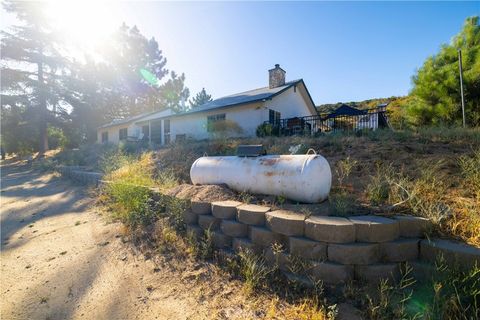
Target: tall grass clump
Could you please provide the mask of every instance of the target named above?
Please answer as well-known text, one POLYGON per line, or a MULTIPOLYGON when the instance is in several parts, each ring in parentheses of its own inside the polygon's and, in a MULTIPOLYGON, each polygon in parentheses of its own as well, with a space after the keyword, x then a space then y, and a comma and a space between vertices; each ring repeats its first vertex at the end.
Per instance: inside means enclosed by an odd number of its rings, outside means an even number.
POLYGON ((452 319, 467 320, 480 318, 480 266, 477 265, 470 269, 465 271, 460 269, 456 266, 447 265, 444 258, 439 256, 435 264, 433 272, 427 281, 423 283, 414 290, 407 308, 411 314, 415 314, 419 315, 421 319, 452 319))
POLYGON ((156 185, 154 177, 155 167, 151 153, 146 153, 137 158, 116 154, 112 156, 116 159, 109 159, 105 162, 109 171, 105 178, 108 182, 104 188, 104 192, 109 201, 108 203, 112 210, 114 217, 118 218, 129 227, 135 227, 139 225, 146 224, 152 220, 154 213, 150 206, 150 200, 152 196, 152 192, 150 188, 156 185))

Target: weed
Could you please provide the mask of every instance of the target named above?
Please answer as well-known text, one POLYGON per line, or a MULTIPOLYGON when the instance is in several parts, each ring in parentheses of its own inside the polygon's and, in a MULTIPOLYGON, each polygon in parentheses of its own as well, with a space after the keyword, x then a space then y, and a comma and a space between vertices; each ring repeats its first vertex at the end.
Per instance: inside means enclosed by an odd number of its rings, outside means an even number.
POLYGON ((239 252, 240 264, 240 276, 244 279, 246 291, 250 293, 259 288, 264 286, 267 279, 269 275, 272 271, 272 269, 268 267, 264 257, 255 254, 249 250, 243 250, 239 252))
POLYGON ((333 214, 340 216, 344 216, 352 213, 352 212, 355 207, 355 200, 352 196, 346 189, 340 188, 336 188, 332 190, 332 191, 329 197, 329 201, 332 206, 333 214))
POLYGON ((250 204, 253 199, 254 199, 253 195, 252 195, 246 191, 244 191, 240 193, 238 197, 239 197, 239 201, 246 204, 250 204))
POLYGON ((335 169, 337 177, 339 184, 339 186, 344 186, 344 183, 345 179, 349 177, 353 169, 357 164, 357 160, 353 160, 349 157, 346 158, 338 161, 335 169))

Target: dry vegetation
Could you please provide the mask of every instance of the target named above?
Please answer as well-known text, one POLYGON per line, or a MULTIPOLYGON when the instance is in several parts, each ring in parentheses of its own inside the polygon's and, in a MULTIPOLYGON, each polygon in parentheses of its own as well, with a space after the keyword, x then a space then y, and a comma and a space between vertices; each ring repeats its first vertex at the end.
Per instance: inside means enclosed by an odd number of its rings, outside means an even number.
MULTIPOLYGON (((208 281, 215 283, 228 279, 242 286, 246 301, 258 311, 255 318, 274 319, 334 319, 338 311, 338 306, 344 304, 358 308, 370 319, 412 318, 421 319, 467 319, 480 315, 478 301, 480 281, 480 269, 476 268, 466 273, 448 269, 440 260, 428 282, 420 285, 415 283, 408 265, 404 266, 403 279, 397 284, 382 282, 375 288, 354 282, 342 287, 328 287, 320 283, 304 284, 306 261, 294 261, 291 272, 300 278, 287 278, 274 266, 268 265, 263 257, 247 252, 233 255, 213 249, 212 234, 208 231, 200 238, 186 232, 181 215, 189 202, 153 193, 150 188, 136 189, 133 183, 165 190, 177 183, 188 181, 188 173, 191 163, 206 152, 211 155, 234 154, 238 143, 263 143, 270 153, 285 153, 293 146, 301 153, 312 147, 326 157, 331 163, 335 178, 330 204, 337 214, 357 213, 363 210, 384 214, 406 212, 429 217, 436 222, 437 234, 461 239, 474 244, 479 244, 479 227, 478 214, 479 202, 478 181, 480 162, 480 136, 478 130, 466 131, 411 133, 395 133, 383 132, 368 136, 335 136, 312 139, 299 137, 246 140, 218 140, 207 142, 188 142, 139 156, 114 156, 121 165, 110 165, 109 179, 113 181, 105 190, 102 201, 127 227, 128 232, 138 247, 160 255, 167 264, 195 266, 192 272, 198 269, 198 263, 204 268, 218 268, 217 276, 209 276, 208 281)), ((183 195, 186 199, 203 192, 204 197, 223 195, 224 189, 200 190, 193 186, 170 188, 171 195, 183 195)), ((240 194, 239 199, 250 196, 240 194)), ((105 158, 103 164, 111 161, 105 158)))

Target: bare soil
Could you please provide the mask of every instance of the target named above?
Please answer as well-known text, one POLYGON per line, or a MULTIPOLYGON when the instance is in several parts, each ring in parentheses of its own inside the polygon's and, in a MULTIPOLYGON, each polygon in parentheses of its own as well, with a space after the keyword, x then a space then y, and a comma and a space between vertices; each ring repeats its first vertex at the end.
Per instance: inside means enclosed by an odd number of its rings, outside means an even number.
MULTIPOLYGON (((1 167, 1 277, 0 311, 2 319, 285 319, 289 309, 296 306, 268 294, 246 295, 241 282, 231 278, 214 264, 197 262, 193 260, 176 260, 164 255, 143 250, 133 245, 122 224, 112 222, 95 207, 94 201, 85 187, 73 184, 53 174, 34 171, 28 165, 10 164, 1 167)), ((340 319, 350 319, 357 316, 358 310, 351 311, 351 305, 339 304, 340 319)))

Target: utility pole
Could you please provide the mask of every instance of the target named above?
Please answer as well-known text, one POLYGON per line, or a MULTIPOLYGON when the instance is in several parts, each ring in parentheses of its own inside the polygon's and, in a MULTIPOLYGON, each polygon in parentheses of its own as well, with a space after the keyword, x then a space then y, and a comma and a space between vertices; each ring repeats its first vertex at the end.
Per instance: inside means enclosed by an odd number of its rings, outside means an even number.
POLYGON ((463 79, 462 60, 462 56, 461 49, 458 49, 459 61, 459 65, 460 81, 461 97, 462 115, 463 126, 464 128, 466 127, 465 114, 464 97, 463 86, 463 79))

